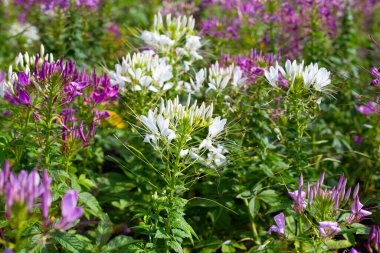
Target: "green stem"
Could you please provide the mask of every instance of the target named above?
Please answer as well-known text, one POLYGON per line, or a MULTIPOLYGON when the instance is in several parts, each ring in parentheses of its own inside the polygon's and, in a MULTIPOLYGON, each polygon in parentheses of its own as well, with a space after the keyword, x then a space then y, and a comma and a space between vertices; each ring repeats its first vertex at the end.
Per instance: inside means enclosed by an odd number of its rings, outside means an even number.
POLYGON ((260 245, 261 243, 261 241, 259 237, 258 238, 258 234, 256 226, 254 220, 254 218, 251 213, 249 207, 249 203, 247 199, 244 199, 245 204, 248 210, 249 217, 251 225, 252 232, 253 236, 253 238, 256 244, 260 245))

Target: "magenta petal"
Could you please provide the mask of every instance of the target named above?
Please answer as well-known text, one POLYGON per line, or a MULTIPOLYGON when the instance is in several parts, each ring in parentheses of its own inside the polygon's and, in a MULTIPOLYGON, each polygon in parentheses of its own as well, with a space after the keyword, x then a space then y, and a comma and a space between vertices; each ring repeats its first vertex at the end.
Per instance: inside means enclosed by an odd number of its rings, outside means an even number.
POLYGON ((76 191, 74 190, 69 190, 64 196, 62 200, 61 208, 62 210, 62 216, 66 218, 67 217, 68 217, 72 214, 76 207, 78 199, 78 195, 76 191))

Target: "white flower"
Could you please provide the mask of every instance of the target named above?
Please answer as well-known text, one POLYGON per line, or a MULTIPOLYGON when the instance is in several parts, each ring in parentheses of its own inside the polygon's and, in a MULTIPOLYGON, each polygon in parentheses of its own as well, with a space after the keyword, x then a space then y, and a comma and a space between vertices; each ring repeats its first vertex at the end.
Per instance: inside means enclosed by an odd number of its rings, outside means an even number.
POLYGON ((290 84, 293 84, 295 80, 296 77, 302 76, 302 74, 304 63, 303 61, 298 65, 296 60, 295 59, 292 63, 290 60, 287 60, 285 64, 285 74, 280 68, 280 71, 287 80, 290 81, 290 84))
POLYGON ((303 79, 305 87, 310 88, 312 85, 315 90, 320 91, 324 91, 324 87, 330 84, 331 83, 330 76, 331 73, 324 68, 319 68, 317 63, 313 64, 313 63, 309 65, 308 65, 303 72, 303 79))
POLYGON ((227 159, 224 154, 228 152, 227 151, 222 145, 218 145, 217 147, 213 147, 211 148, 209 153, 208 154, 207 160, 209 164, 215 164, 216 167, 219 167, 224 164, 227 160, 227 159))
POLYGON ((241 67, 235 67, 233 71, 233 78, 232 85, 236 87, 240 87, 245 83, 246 79, 246 78, 243 77, 243 73, 241 69, 239 68, 241 67))
POLYGON ((176 138, 176 134, 173 130, 169 128, 170 123, 170 119, 165 119, 161 114, 156 117, 156 111, 149 110, 148 115, 148 117, 144 116, 139 117, 140 121, 144 124, 148 131, 144 139, 144 142, 150 143, 154 148, 158 148, 158 140, 162 139, 170 143, 172 140, 176 138))
POLYGON ((173 130, 169 129, 169 119, 164 119, 162 115, 158 115, 157 120, 157 125, 159 129, 162 136, 163 136, 170 142, 174 139, 176 138, 175 132, 173 130))
POLYGON ((158 129, 156 125, 155 113, 151 110, 149 110, 148 115, 148 117, 144 116, 141 116, 140 119, 148 129, 151 132, 155 134, 158 134, 158 129))
POLYGON ((160 86, 164 86, 162 85, 173 77, 172 70, 172 66, 170 65, 165 64, 164 62, 160 62, 158 65, 153 67, 152 72, 152 76, 153 80, 157 82, 160 86))
POLYGON ((279 65, 277 61, 275 67, 271 66, 269 69, 269 71, 267 70, 265 70, 264 74, 269 84, 273 87, 277 86, 277 84, 279 76, 279 72, 283 73, 283 74, 285 73, 283 68, 280 66, 279 65))
POLYGON ((320 68, 316 76, 316 79, 314 84, 314 88, 318 91, 323 91, 325 86, 329 85, 331 83, 330 76, 330 72, 326 70, 328 69, 322 68, 320 68))
POLYGON ((303 72, 303 80, 305 87, 309 88, 315 81, 316 80, 316 76, 318 72, 318 65, 316 62, 315 64, 311 64, 305 67, 304 71, 303 72))
POLYGON ((182 149, 180 152, 180 157, 183 157, 188 155, 189 153, 189 149, 182 149))
POLYGON ((12 24, 9 31, 12 36, 17 36, 21 35, 26 37, 26 43, 29 44, 33 43, 34 41, 38 41, 40 38, 38 33, 38 29, 34 26, 31 25, 27 23, 22 24, 17 22, 12 24))
POLYGON ((209 68, 209 81, 208 85, 209 87, 206 92, 213 90, 219 92, 225 89, 228 83, 230 82, 232 75, 234 67, 233 65, 229 66, 228 68, 224 68, 220 67, 218 61, 209 68))
POLYGON ((197 59, 202 59, 203 57, 197 53, 198 49, 202 47, 202 45, 200 41, 201 37, 197 36, 189 35, 186 37, 186 41, 185 48, 187 52, 187 54, 197 59))
POLYGON ((209 138, 213 138, 217 136, 218 134, 224 130, 224 126, 225 126, 227 120, 225 119, 221 119, 221 117, 219 116, 213 119, 212 123, 209 127, 209 131, 208 136, 209 138))
POLYGON ((147 31, 143 31, 143 32, 140 37, 146 44, 160 50, 166 51, 168 50, 174 45, 175 41, 170 39, 168 36, 161 34, 160 34, 153 32, 147 31))

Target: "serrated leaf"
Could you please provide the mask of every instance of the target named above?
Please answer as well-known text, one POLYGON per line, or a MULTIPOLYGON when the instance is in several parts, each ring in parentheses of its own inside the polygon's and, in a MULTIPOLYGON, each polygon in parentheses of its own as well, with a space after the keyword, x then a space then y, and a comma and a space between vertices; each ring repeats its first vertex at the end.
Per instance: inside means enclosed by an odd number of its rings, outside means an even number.
POLYGON ((130 244, 135 242, 135 240, 133 238, 122 235, 121 235, 112 239, 102 250, 103 253, 108 253, 115 250, 119 250, 124 247, 130 244))
POLYGON ((170 235, 168 233, 161 229, 158 229, 155 234, 155 238, 162 239, 170 239, 170 235))
POLYGON ((96 199, 93 195, 87 192, 82 192, 78 194, 79 198, 80 201, 87 207, 86 209, 93 215, 99 218, 100 218, 103 222, 106 218, 100 206, 100 205, 96 199))
POLYGON ((178 253, 182 253, 183 251, 181 246, 178 242, 174 241, 168 241, 167 243, 170 248, 174 250, 174 251, 178 253))
POLYGON ((66 233, 60 232, 56 232, 52 234, 50 238, 51 239, 62 246, 64 249, 70 252, 75 253, 79 253, 83 252, 83 245, 81 241, 73 235, 66 233))

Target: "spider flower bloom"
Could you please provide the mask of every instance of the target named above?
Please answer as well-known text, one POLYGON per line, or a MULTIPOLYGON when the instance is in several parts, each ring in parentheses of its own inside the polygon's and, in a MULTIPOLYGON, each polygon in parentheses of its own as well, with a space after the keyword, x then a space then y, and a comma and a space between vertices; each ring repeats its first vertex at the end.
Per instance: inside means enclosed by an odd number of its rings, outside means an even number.
POLYGON ((294 210, 299 213, 303 212, 303 211, 306 206, 305 197, 306 199, 306 192, 303 191, 303 175, 301 174, 299 181, 299 189, 295 191, 291 192, 287 192, 290 196, 295 202, 294 210))
POLYGON ((341 230, 337 222, 327 221, 321 221, 323 222, 319 222, 319 224, 318 228, 322 237, 330 237, 337 233, 341 230))
POLYGON ((83 216, 83 208, 81 207, 77 207, 78 197, 78 193, 74 190, 69 190, 63 197, 61 205, 62 217, 59 224, 58 225, 59 228, 66 229, 70 224, 78 219, 83 216))
MULTIPOLYGON (((40 177, 37 171, 35 170, 29 173, 23 170, 17 175, 13 172, 10 172, 10 168, 8 160, 6 161, 3 169, 0 173, 0 195, 5 196, 6 210, 5 214, 8 219, 10 217, 13 206, 25 206, 28 213, 33 208, 39 198, 45 194, 49 194, 45 191, 50 191, 50 189, 46 189, 45 182, 52 179, 47 177, 46 170, 44 170, 44 176, 42 184, 40 182, 40 177)), ((45 209, 43 206, 43 214, 45 209)), ((42 204, 44 207, 44 200, 42 204)))
POLYGON ((268 232, 270 235, 272 231, 273 232, 277 233, 281 236, 285 236, 285 218, 283 213, 277 214, 279 215, 274 216, 274 219, 277 225, 272 225, 269 230, 268 232))
POLYGON ((356 109, 357 111, 365 116, 368 116, 375 113, 378 113, 378 111, 376 107, 376 103, 370 102, 366 103, 368 104, 358 106, 356 109))
POLYGON ((371 212, 362 209, 363 207, 364 206, 360 203, 358 195, 356 195, 355 198, 354 202, 351 207, 351 213, 348 219, 348 222, 351 223, 356 222, 360 222, 363 218, 372 214, 371 212))

